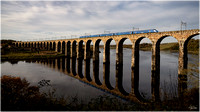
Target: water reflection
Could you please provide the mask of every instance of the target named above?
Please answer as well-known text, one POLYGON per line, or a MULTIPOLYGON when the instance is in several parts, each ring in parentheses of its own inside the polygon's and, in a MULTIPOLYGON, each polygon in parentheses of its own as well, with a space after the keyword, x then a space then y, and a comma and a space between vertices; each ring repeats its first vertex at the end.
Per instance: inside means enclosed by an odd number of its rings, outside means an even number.
POLYGON ((77 64, 78 67, 77 68, 79 77, 81 78, 85 77, 83 75, 83 58, 79 58, 77 59, 78 65, 77 64))
MULTIPOLYGON (((83 66, 83 58, 78 58, 80 59, 74 58, 68 58, 63 57, 61 58, 45 60, 39 60, 36 62, 47 66, 50 67, 52 62, 54 63, 53 66, 54 69, 64 73, 80 80, 81 81, 90 85, 92 85, 97 88, 106 90, 111 93, 114 94, 115 94, 123 98, 134 100, 145 101, 145 99, 140 95, 139 88, 139 77, 135 77, 139 75, 136 75, 134 76, 133 81, 134 85, 132 89, 135 91, 131 93, 126 92, 123 86, 123 64, 117 64, 116 69, 116 81, 116 86, 114 87, 111 86, 110 81, 111 83, 110 79, 109 74, 110 76, 110 63, 107 63, 109 62, 103 64, 104 78, 103 76, 104 82, 103 84, 102 84, 99 79, 99 60, 96 60, 91 63, 91 59, 88 59, 84 60, 84 65, 85 71, 83 76, 83 72, 82 70, 83 66), (94 78, 91 78, 90 71, 91 68, 93 68, 94 78), (77 70, 79 72, 76 72, 76 67, 76 65, 78 69, 77 70), (93 64, 93 67, 91 67, 91 64, 93 64), (71 59, 71 63, 70 62, 71 59), (77 61, 77 65, 76 63, 77 61)), ((155 92, 160 91, 156 87, 152 86, 152 88, 156 88, 154 91, 155 92)), ((137 73, 133 71, 132 71, 132 73, 137 73)), ((160 97, 158 96, 154 95, 156 96, 154 97, 160 97)), ((139 67, 138 65, 138 69, 139 71, 139 67)))
POLYGON ((96 83, 96 84, 101 85, 103 84, 100 82, 99 73, 99 60, 94 60, 93 63, 93 69, 94 79, 96 83))
POLYGON ((89 82, 93 81, 92 80, 92 78, 90 76, 90 62, 91 60, 89 59, 85 59, 84 62, 84 66, 85 70, 84 71, 84 75, 89 82))
POLYGON ((110 90, 115 89, 111 86, 110 79, 110 62, 107 62, 103 64, 103 70, 104 74, 103 79, 104 79, 104 83, 108 89, 112 89, 110 90))
MULTIPOLYGON (((145 73, 149 71, 143 70, 145 69, 141 70, 141 66, 135 66, 139 68, 133 69, 129 69, 132 71, 128 71, 125 66, 123 69, 123 65, 118 64, 115 71, 115 69, 110 69, 110 62, 104 63, 100 60, 96 60, 88 59, 84 60, 83 58, 69 58, 64 57, 60 58, 54 59, 33 60, 25 61, 30 64, 29 65, 33 63, 36 63, 44 65, 57 71, 63 74, 73 77, 68 80, 59 79, 57 83, 61 81, 63 83, 56 87, 59 88, 63 88, 60 90, 64 91, 66 88, 61 87, 65 85, 66 81, 68 82, 67 88, 73 88, 70 90, 74 90, 74 84, 70 84, 70 82, 74 82, 75 78, 82 82, 86 83, 93 86, 94 87, 107 91, 110 93, 120 96, 120 97, 133 100, 136 96, 138 101, 144 101, 144 96, 139 95, 144 91, 145 92, 149 90, 151 91, 150 94, 148 92, 148 96, 154 96, 158 101, 160 98, 160 92, 163 87, 162 85, 159 87, 160 82, 159 79, 161 80, 161 83, 165 81, 167 82, 170 81, 174 82, 176 78, 177 81, 178 79, 178 76, 175 72, 175 75, 172 74, 172 80, 167 77, 169 74, 165 72, 161 72, 161 78, 157 78, 156 72, 153 72, 151 76, 146 77, 145 73), (123 78, 125 78, 125 80, 131 80, 131 89, 130 87, 131 91, 129 94, 126 90, 127 86, 123 85, 123 78), (124 77, 123 71, 127 71, 127 73, 131 72, 131 79, 127 79, 127 77, 124 77), (114 78, 110 77, 110 74, 116 74, 114 78), (117 84, 114 86, 110 85, 113 81, 117 84), (103 81, 100 81, 101 77, 103 77, 103 81), (103 63, 102 66, 101 68, 100 63, 103 63), (100 70, 104 72, 101 74, 100 70), (140 79, 139 76, 139 72, 140 72, 140 79), (148 79, 150 81, 147 83, 148 79), (149 89, 149 85, 151 85, 150 87, 149 89), (139 85, 140 82, 140 87, 139 85)), ((22 66, 13 71, 14 75, 16 71, 21 72, 17 74, 20 74, 24 72, 27 73, 23 70, 33 70, 34 71, 28 73, 37 74, 41 74, 42 75, 38 77, 48 77, 46 72, 50 70, 46 70, 42 67, 42 71, 45 70, 43 74, 41 73, 36 73, 37 71, 41 71, 41 70, 40 66, 39 69, 36 64, 34 67, 28 68, 26 69, 26 67, 22 66)), ((178 82, 179 86, 179 89, 187 88, 187 76, 186 78, 179 76, 179 80, 178 82)), ((161 69, 164 65, 167 72, 169 68, 170 69, 174 67, 168 66, 171 62, 168 58, 173 56, 169 55, 169 57, 165 59, 163 59, 165 63, 161 63, 161 69)), ((145 59, 141 59, 140 63, 142 63, 143 63, 142 67, 146 68, 146 66, 145 62, 149 60, 149 59, 150 58, 146 57, 149 52, 141 52, 141 55, 145 55, 145 59)), ((3 76, 7 73, 11 72, 4 67, 3 70, 3 76)), ((56 77, 58 77, 55 72, 51 71, 53 76, 52 80, 55 80, 56 77)), ((76 83, 77 87, 75 88, 78 88, 78 86, 82 87, 81 83, 76 83)), ((28 77, 31 74, 25 74, 24 76, 28 77)), ((16 62, 20 65, 24 64, 20 62, 16 62)), ((85 85, 84 85, 80 92, 84 89, 85 85)), ((98 93, 95 89, 93 94, 97 92, 98 93)), ((90 91, 91 87, 90 89, 85 90, 86 91, 90 91)), ((6 68, 12 68, 10 66, 6 68)), ((136 65, 140 64, 139 63, 136 63, 136 65)), ((34 76, 32 77, 36 77, 38 76, 34 76)), ((177 88, 175 88, 178 92, 177 88)), ((1 65, 5 66, 4 64, 1 65)), ((112 57, 111 60, 112 62, 112 57)), ((17 66, 12 66, 15 67, 17 66)), ((44 79, 46 78, 41 78, 44 79)))
POLYGON ((72 64, 71 62, 72 66, 72 73, 75 77, 76 75, 76 57, 73 57, 71 58, 72 62, 71 60, 72 64))

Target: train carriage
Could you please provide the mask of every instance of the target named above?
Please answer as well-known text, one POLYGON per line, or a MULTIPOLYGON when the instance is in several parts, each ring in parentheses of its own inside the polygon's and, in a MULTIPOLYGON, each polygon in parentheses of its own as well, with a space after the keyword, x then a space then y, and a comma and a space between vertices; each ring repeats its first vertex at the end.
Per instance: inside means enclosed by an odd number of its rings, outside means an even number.
POLYGON ((114 33, 104 34, 100 34, 92 35, 84 36, 80 36, 80 38, 84 38, 95 37, 110 36, 117 35, 123 35, 134 34, 147 33, 154 33, 159 31, 155 29, 149 29, 147 30, 141 30, 135 31, 121 32, 114 33))

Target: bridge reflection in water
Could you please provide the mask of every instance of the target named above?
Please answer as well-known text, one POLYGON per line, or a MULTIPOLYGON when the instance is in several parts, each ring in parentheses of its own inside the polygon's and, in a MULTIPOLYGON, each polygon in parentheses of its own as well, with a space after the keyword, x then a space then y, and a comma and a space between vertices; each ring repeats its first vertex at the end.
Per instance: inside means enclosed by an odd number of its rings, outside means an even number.
MULTIPOLYGON (((92 61, 90 59, 84 60, 83 58, 79 58, 77 59, 76 57, 72 58, 68 57, 60 57, 62 58, 50 59, 46 59, 34 61, 37 62, 35 63, 42 64, 51 68, 58 71, 75 78, 87 84, 100 89, 107 92, 120 97, 124 99, 136 102, 149 102, 141 96, 139 91, 139 75, 137 75, 138 77, 134 77, 132 87, 131 93, 127 93, 124 89, 122 83, 123 85, 123 77, 122 79, 123 73, 123 65, 118 65, 116 68, 116 86, 112 87, 110 83, 110 67, 110 63, 104 63, 103 66, 103 81, 102 83, 99 79, 99 61, 93 61, 93 74, 90 74, 91 65, 90 61, 92 61), (93 75, 93 79, 92 80, 91 75, 93 75)), ((156 99, 155 101, 160 101, 159 86, 160 88, 160 78, 154 76, 160 76, 155 74, 160 72, 154 72, 156 73, 152 73, 152 84, 151 88, 152 92, 152 100, 150 101, 154 101, 154 99, 156 99)), ((182 86, 178 86, 181 87, 187 87, 187 82, 185 81, 180 81, 182 86)), ((184 88, 179 88, 179 90, 183 89, 184 88)), ((139 67, 138 65, 138 69, 139 71, 139 67)), ((131 72, 134 73, 134 71, 131 72)))

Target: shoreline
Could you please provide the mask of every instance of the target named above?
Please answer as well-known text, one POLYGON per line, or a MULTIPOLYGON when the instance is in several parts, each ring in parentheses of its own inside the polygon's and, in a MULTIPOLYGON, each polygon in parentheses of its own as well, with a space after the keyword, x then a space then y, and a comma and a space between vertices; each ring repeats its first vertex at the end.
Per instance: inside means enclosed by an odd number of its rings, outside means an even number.
POLYGON ((29 53, 9 53, 11 54, 1 55, 1 61, 12 60, 23 60, 38 59, 48 59, 52 58, 65 57, 65 56, 66 55, 57 53, 55 54, 43 54, 29 53))
MULTIPOLYGON (((63 57, 67 57, 63 54, 58 54, 60 53, 52 54, 44 54, 28 53, 10 53, 12 54, 1 55, 1 61, 14 60, 24 60, 39 59, 49 59, 63 57)), ((188 51, 188 54, 199 55, 199 52, 193 51, 188 51)), ((170 51, 172 53, 178 53, 178 50, 159 50, 162 51, 170 51)), ((139 49, 142 51, 151 51, 151 49, 139 49)), ((130 48, 129 48, 127 49, 132 49, 130 48)))

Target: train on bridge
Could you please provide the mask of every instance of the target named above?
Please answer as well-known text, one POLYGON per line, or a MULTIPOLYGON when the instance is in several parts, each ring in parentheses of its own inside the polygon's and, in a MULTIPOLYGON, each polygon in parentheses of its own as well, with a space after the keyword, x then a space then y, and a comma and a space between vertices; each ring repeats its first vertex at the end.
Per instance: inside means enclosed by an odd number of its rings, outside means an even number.
POLYGON ((135 31, 121 32, 114 33, 102 34, 90 35, 84 36, 80 36, 80 38, 84 38, 95 37, 110 36, 119 35, 123 35, 134 34, 147 33, 154 33, 159 31, 155 29, 149 29, 147 30, 141 30, 135 31))

